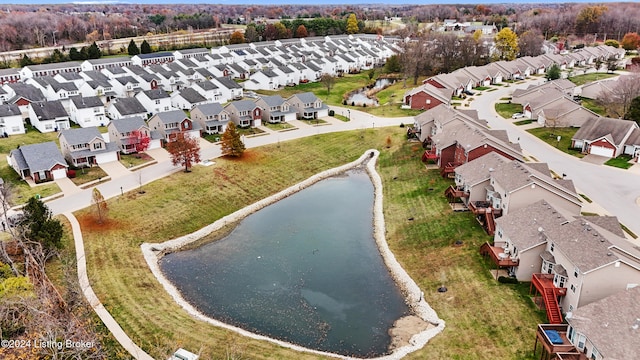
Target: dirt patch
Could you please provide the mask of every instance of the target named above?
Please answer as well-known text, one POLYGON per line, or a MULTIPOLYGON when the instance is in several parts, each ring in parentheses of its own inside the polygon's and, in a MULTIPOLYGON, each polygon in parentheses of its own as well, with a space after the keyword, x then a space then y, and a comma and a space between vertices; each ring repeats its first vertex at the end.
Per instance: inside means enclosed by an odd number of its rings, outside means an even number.
POLYGON ((264 158, 264 153, 257 151, 253 149, 246 149, 243 153, 241 157, 233 157, 229 156, 225 157, 225 159, 233 161, 240 161, 248 163, 255 162, 256 162, 264 158))
POLYGON ((90 214, 85 214, 77 217, 79 223, 83 231, 91 232, 95 232, 110 231, 123 228, 123 224, 120 222, 110 218, 104 218, 101 224, 99 220, 96 215, 90 214))
POLYGON ((418 317, 413 315, 409 315, 401 318, 397 320, 389 331, 389 335, 392 337, 390 348, 392 350, 404 346, 410 345, 409 341, 412 336, 431 328, 435 328, 435 325, 425 321, 418 317))

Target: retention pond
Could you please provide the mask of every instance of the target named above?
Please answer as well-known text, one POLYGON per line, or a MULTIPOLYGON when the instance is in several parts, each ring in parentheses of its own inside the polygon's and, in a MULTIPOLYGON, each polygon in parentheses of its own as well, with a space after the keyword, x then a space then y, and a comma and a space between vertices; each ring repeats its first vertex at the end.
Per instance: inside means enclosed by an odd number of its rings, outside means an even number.
POLYGON ((162 257, 159 264, 163 273, 192 305, 207 316, 252 332, 313 349, 350 356, 367 357, 388 354, 391 340, 389 332, 395 321, 410 313, 403 297, 385 265, 373 237, 373 216, 374 190, 370 178, 364 170, 350 170, 343 176, 328 178, 247 216, 226 238, 190 250, 174 252, 162 257))

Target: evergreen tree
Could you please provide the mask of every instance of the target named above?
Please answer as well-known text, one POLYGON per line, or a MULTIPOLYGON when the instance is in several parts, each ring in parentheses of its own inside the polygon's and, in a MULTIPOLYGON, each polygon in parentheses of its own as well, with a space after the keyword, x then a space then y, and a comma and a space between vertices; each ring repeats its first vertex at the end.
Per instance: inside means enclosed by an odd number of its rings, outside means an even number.
POLYGON ((61 241, 63 233, 62 225, 59 220, 52 218, 51 210, 40 200, 32 196, 23 209, 25 218, 24 225, 26 230, 25 234, 27 239, 38 242, 43 246, 45 252, 55 250, 62 247, 61 241))
POLYGON ((140 54, 140 50, 132 38, 128 46, 128 53, 131 57, 132 56, 140 54))
POLYGON ((229 122, 225 131, 222 136, 221 143, 222 155, 224 156, 241 157, 245 149, 245 147, 242 141, 241 136, 237 130, 236 126, 233 122, 229 122))
POLYGON ((145 40, 144 40, 141 45, 140 48, 140 53, 143 54, 148 54, 152 52, 152 50, 150 44, 145 40))
POLYGON ((555 64, 553 64, 548 70, 546 74, 546 78, 549 80, 555 80, 560 78, 561 76, 561 70, 559 66, 555 64))
POLYGON ((94 41, 88 49, 87 54, 88 52, 88 59, 97 59, 101 57, 102 55, 101 51, 100 50, 95 41, 94 41))
POLYGON ((69 51, 69 56, 70 60, 75 61, 81 60, 85 60, 82 55, 78 50, 76 47, 72 47, 69 51))
POLYGON ((20 61, 20 67, 23 67, 34 64, 32 60, 25 54, 24 54, 20 61))

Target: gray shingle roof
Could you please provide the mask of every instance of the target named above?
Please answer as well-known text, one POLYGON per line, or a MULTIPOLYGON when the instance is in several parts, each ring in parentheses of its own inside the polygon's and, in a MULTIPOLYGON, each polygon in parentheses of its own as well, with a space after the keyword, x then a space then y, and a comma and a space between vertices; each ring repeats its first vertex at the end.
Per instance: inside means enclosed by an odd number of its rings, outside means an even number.
POLYGON ((608 118, 596 118, 586 122, 581 127, 572 138, 577 139, 591 141, 610 135, 616 145, 620 145, 628 132, 632 129, 637 128, 637 124, 633 121, 608 118))
POLYGON ((82 95, 78 96, 75 96, 70 98, 76 108, 81 109, 97 107, 103 107, 104 105, 100 98, 96 96, 83 97, 82 95))
POLYGON ((179 94, 181 97, 190 103, 193 104, 199 103, 207 101, 208 100, 195 90, 191 88, 185 88, 180 91, 179 94))
POLYGON ((274 95, 270 96, 262 96, 261 98, 268 106, 273 107, 282 105, 285 101, 280 95, 274 95))
POLYGON ((143 118, 139 116, 134 116, 118 119, 112 120, 111 123, 119 133, 125 133, 123 134, 129 133, 135 130, 138 130, 143 127, 147 125, 143 118))
POLYGON ((567 316, 566 320, 576 331, 585 335, 603 357, 607 359, 635 359, 640 353, 640 320, 640 286, 622 291, 590 304, 580 307, 573 312, 571 316, 567 316))
POLYGON ((198 105, 193 110, 197 109, 202 112, 205 116, 208 115, 213 115, 221 113, 224 109, 221 104, 217 103, 210 103, 206 104, 202 104, 198 105))
POLYGON ((89 127, 85 128, 81 128, 65 129, 59 133, 59 137, 64 137, 65 141, 70 145, 83 144, 88 143, 96 138, 104 139, 103 138, 97 127, 89 127))
POLYGON ((37 117, 40 121, 45 120, 52 120, 54 119, 68 117, 68 115, 62 104, 59 100, 54 101, 48 101, 44 102, 32 103, 31 106, 33 110, 37 117))
POLYGON ((51 170, 55 165, 60 164, 67 167, 66 162, 55 142, 47 142, 22 146, 18 149, 11 151, 11 155, 16 159, 21 170, 29 169, 33 173, 40 171, 44 171, 51 170))
POLYGON ((180 110, 172 110, 170 111, 157 113, 153 117, 159 119, 161 123, 165 124, 178 123, 188 118, 184 111, 180 110))
POLYGON ((153 100, 169 98, 170 97, 168 93, 165 90, 161 89, 153 89, 149 90, 142 91, 149 99, 153 100))
MULTIPOLYGON (((16 94, 12 100, 17 100, 18 98, 22 97, 30 101, 30 102, 34 102, 45 101, 46 99, 42 92, 37 88, 31 84, 19 83, 11 83, 6 85, 11 88, 16 94)), ((10 101, 8 102, 14 102, 10 101)))
POLYGON ((147 112, 143 105, 139 101, 137 98, 133 97, 134 98, 119 98, 113 105, 118 111, 122 116, 140 114, 147 112))
POLYGON ((229 89, 237 89, 242 88, 242 86, 233 80, 227 77, 218 77, 214 79, 224 86, 229 89))
POLYGON ((254 101, 250 100, 241 100, 237 101, 233 101, 226 106, 231 106, 238 110, 239 112, 246 111, 251 111, 256 108, 257 105, 256 105, 254 101))
POLYGON ((1 104, 0 107, 0 117, 17 116, 17 115, 21 116, 21 112, 17 104, 1 104))

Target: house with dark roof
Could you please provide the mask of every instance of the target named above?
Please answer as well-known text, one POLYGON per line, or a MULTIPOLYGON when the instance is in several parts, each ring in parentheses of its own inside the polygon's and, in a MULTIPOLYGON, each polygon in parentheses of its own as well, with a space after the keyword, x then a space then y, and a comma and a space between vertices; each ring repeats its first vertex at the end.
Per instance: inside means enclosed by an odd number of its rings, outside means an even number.
POLYGON ((281 75, 270 69, 264 69, 251 74, 249 80, 245 81, 242 85, 246 90, 276 90, 285 83, 281 83, 281 75))
POLYGON ((32 85, 23 83, 10 83, 3 85, 3 89, 7 92, 8 99, 6 103, 18 105, 24 117, 28 117, 28 113, 29 105, 34 102, 43 102, 47 100, 41 90, 32 85))
POLYGON ((60 100, 48 101, 29 104, 29 120, 32 126, 43 133, 50 132, 59 131, 70 127, 70 119, 60 100))
POLYGON ((135 96, 138 100, 144 107, 147 111, 149 116, 159 112, 171 110, 172 105, 171 102, 171 97, 165 90, 161 89, 155 89, 153 90, 145 90, 138 93, 135 96))
POLYGON ((99 70, 106 68, 117 67, 121 68, 132 64, 132 59, 128 56, 124 56, 120 57, 108 57, 97 59, 91 59, 83 61, 80 66, 82 71, 99 70))
POLYGON ((193 88, 185 88, 170 95, 171 107, 184 110, 191 110, 194 106, 207 103, 208 101, 206 98, 193 88))
POLYGON ((274 95, 272 96, 262 96, 255 100, 255 103, 263 109, 262 114, 262 121, 270 123, 280 123, 295 120, 297 113, 295 109, 293 109, 287 101, 279 95, 274 95))
POLYGON ((253 100, 239 100, 228 103, 224 108, 229 115, 231 120, 239 127, 256 127, 261 126, 262 114, 263 110, 253 100))
POLYGON ((54 63, 34 65, 30 65, 23 67, 20 71, 20 75, 22 79, 26 79, 34 77, 49 76, 53 76, 59 73, 68 72, 81 72, 81 63, 77 61, 67 61, 69 62, 54 63))
POLYGON ((89 167, 119 160, 119 155, 117 143, 107 142, 99 131, 97 127, 87 127, 81 128, 68 129, 61 131, 58 135, 61 151, 63 155, 69 164, 74 167, 89 167))
POLYGON ((208 80, 195 83, 191 88, 198 92, 201 95, 206 98, 208 102, 216 102, 220 103, 222 99, 222 94, 219 88, 212 82, 208 80))
POLYGON ((0 85, 3 85, 9 83, 14 83, 19 82, 21 78, 19 69, 14 68, 11 68, 7 69, 0 69, 0 85))
POLYGON ((54 141, 41 143, 21 146, 17 149, 11 151, 8 157, 9 165, 19 174, 22 179, 26 180, 30 179, 36 183, 51 181, 66 177, 68 166, 65 160, 54 141))
POLYGON ((227 111, 218 103, 207 103, 205 104, 197 105, 190 111, 191 119, 199 123, 203 130, 207 134, 219 134, 224 132, 229 121, 230 121, 230 117, 227 111))
POLYGON ((243 95, 243 87, 239 84, 233 80, 227 77, 216 77, 209 80, 217 86, 221 93, 221 98, 220 102, 223 103, 234 100, 242 99, 243 95))
POLYGON ((107 113, 110 119, 117 119, 125 117, 136 116, 147 117, 147 110, 140 102, 136 97, 132 97, 130 98, 118 98, 109 103, 107 107, 107 113))
POLYGON ((17 104, 0 104, 0 136, 7 137, 5 136, 20 134, 24 134, 25 132, 24 122, 22 117, 22 113, 19 108, 17 104))
POLYGON ((287 98, 287 102, 296 110, 298 119, 309 120, 322 118, 328 116, 328 106, 321 101, 316 95, 310 92, 301 93, 295 94, 287 98))
POLYGON ((107 126, 110 142, 115 143, 117 147, 122 154, 129 154, 137 152, 137 145, 145 137, 149 139, 149 144, 148 149, 161 148, 160 136, 154 136, 142 116, 133 116, 112 120, 107 126))
POLYGON ((121 76, 111 79, 110 83, 114 92, 115 92, 117 97, 130 97, 134 96, 137 92, 141 91, 140 82, 132 76, 127 75, 125 76, 121 76))
POLYGON ((148 120, 148 125, 151 131, 156 131, 160 134, 162 142, 165 144, 174 140, 177 133, 182 132, 193 138, 200 138, 201 136, 200 132, 202 129, 198 122, 194 122, 181 110, 172 110, 167 112, 161 112, 154 115, 148 120))
POLYGON ((108 120, 105 107, 100 97, 94 96, 85 97, 81 95, 70 98, 69 113, 71 121, 83 127, 91 127, 104 126, 107 124, 108 120))
POLYGON ((586 154, 592 154, 607 157, 616 157, 624 153, 625 147, 627 141, 634 131, 640 129, 637 123, 633 121, 600 117, 598 117, 584 124, 575 134, 572 139, 572 148, 576 148, 586 154))
POLYGON ((132 57, 131 60, 134 65, 145 66, 155 64, 160 64, 169 63, 175 60, 174 54, 170 52, 156 52, 158 53, 143 54, 139 54, 132 57))

